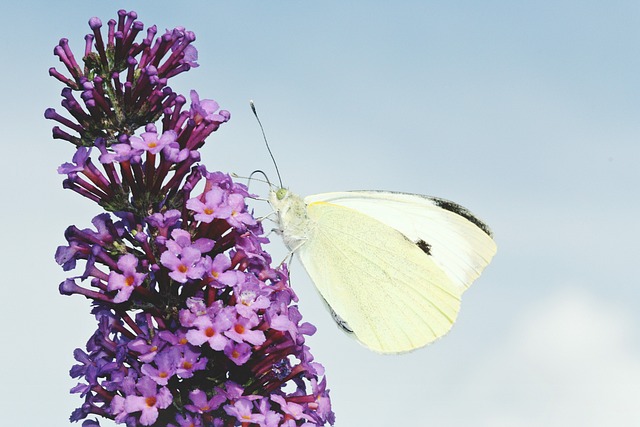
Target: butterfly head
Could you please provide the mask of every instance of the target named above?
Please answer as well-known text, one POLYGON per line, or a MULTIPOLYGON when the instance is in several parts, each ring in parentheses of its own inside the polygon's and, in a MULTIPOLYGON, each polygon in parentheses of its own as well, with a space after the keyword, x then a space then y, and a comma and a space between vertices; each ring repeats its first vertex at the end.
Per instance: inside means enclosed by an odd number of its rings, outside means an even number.
POLYGON ((277 211, 280 211, 285 204, 288 197, 289 191, 285 188, 273 188, 269 192, 268 200, 270 205, 277 211))
POLYGON ((274 194, 278 201, 279 200, 283 200, 288 197, 290 193, 288 189, 284 188, 280 188, 274 192, 274 194))

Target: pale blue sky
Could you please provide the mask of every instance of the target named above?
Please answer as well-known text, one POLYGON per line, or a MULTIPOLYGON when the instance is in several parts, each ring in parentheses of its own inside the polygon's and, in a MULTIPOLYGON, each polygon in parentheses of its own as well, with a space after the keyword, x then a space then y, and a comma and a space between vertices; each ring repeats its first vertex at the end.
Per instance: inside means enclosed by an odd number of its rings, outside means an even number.
MULTIPOLYGON (((45 425, 62 427, 80 399, 67 393, 74 383, 67 375, 74 347, 82 346, 95 326, 84 299, 58 296, 57 285, 66 276, 52 260, 67 225, 87 226, 97 207, 64 189, 55 169, 72 155, 71 147, 49 137, 52 124, 43 119, 44 108, 59 105, 60 84, 46 75, 49 67, 59 65, 51 51, 60 37, 68 37, 79 58, 91 15, 106 21, 120 8, 137 10, 141 22, 164 29, 182 25, 196 32, 201 67, 177 78, 172 87, 185 94, 193 87, 205 98, 213 98, 232 113, 232 120, 208 141, 201 158, 209 169, 247 174, 260 167, 275 175, 247 100, 255 99, 286 185, 301 194, 353 189, 386 189, 445 197, 467 206, 494 229, 499 250, 494 261, 464 297, 460 316, 451 334, 431 346, 401 357, 375 355, 337 331, 299 263, 292 265, 292 284, 300 296, 302 314, 320 330, 308 341, 317 360, 325 366, 339 427, 408 425, 469 426, 589 426, 640 425, 640 285, 636 271, 640 256, 640 197, 640 4, 635 1, 535 1, 436 2, 432 1, 267 1, 5 2, 0 7, 4 21, 5 44, 0 75, 4 92, 1 113, 5 139, 0 164, 4 245, 0 259, 5 293, 0 340, 5 343, 0 358, 0 425, 45 425)), ((285 255, 284 245, 275 238, 273 253, 285 255)))

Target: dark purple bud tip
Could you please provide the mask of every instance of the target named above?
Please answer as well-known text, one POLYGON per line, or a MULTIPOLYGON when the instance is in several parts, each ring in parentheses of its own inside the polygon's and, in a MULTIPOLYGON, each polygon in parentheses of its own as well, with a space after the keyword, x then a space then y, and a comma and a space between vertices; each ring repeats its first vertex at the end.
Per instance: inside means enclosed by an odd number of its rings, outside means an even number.
POLYGON ((63 295, 71 295, 77 292, 78 288, 79 288, 75 283, 74 281, 70 279, 66 279, 66 280, 59 284, 59 292, 63 295))
POLYGON ((100 28, 102 25, 102 21, 97 17, 93 17, 89 20, 89 24, 90 28, 94 30, 100 28))
MULTIPOLYGON (((64 179, 66 180, 63 180, 63 189, 72 189, 74 188, 74 184, 72 180, 68 179, 64 179)), ((62 284, 61 285, 62 287, 62 284)))
POLYGON ((66 132, 62 131, 59 126, 54 126, 52 129, 52 135, 54 139, 61 139, 69 141, 72 141, 72 136, 66 132))
POLYGON ((47 119, 54 119, 58 116, 54 108, 47 108, 44 113, 44 117, 47 119))

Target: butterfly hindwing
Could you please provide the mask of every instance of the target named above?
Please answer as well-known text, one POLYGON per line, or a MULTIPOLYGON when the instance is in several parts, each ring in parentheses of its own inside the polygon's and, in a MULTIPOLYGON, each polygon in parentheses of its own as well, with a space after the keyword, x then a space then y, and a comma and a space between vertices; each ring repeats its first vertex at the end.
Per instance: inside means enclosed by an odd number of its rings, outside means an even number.
POLYGON ((376 351, 387 353, 406 352, 425 345, 443 335, 451 328, 459 309, 461 290, 425 250, 398 230, 374 217, 342 204, 335 204, 332 200, 307 203, 307 214, 311 224, 305 244, 297 251, 302 262, 319 291, 335 313, 342 319, 364 345, 376 351))

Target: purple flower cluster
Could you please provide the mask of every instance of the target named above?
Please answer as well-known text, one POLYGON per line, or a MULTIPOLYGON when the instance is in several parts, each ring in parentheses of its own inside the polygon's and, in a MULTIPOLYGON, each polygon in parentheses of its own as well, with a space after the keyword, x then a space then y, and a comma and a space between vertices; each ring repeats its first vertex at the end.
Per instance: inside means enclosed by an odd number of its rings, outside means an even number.
MULTIPOLYGON (((203 100, 192 90, 189 103, 167 86, 167 79, 196 66, 195 35, 179 27, 156 38, 156 26, 149 28, 141 43, 135 40, 143 28, 134 12, 118 11, 119 20, 109 20, 106 40, 102 37, 100 20, 94 17, 88 22, 94 33, 87 35, 82 68, 76 61, 65 38, 53 51, 65 66, 70 78, 52 68, 50 74, 65 84, 62 103, 72 120, 49 108, 44 115, 68 128, 53 127, 53 137, 71 142, 77 149, 72 162, 61 165, 58 172, 65 175, 64 186, 100 204, 107 211, 93 218, 93 228, 81 229, 71 225, 64 234, 68 244, 58 248, 55 258, 65 271, 78 269, 82 272, 59 284, 63 295, 80 294, 91 300, 98 327, 83 349, 74 350, 76 362, 69 373, 80 382, 71 390, 85 399, 83 405, 71 414, 74 422, 95 414, 131 426, 320 426, 335 422, 321 364, 314 362, 303 337, 315 333, 315 327, 302 321, 294 291, 289 287, 286 266, 272 267, 270 255, 261 248, 267 241, 260 226, 246 206, 247 188, 220 172, 208 172, 199 162, 198 147, 231 116, 213 100, 203 100)), ((83 426, 98 426, 98 420, 86 419, 83 426)))

